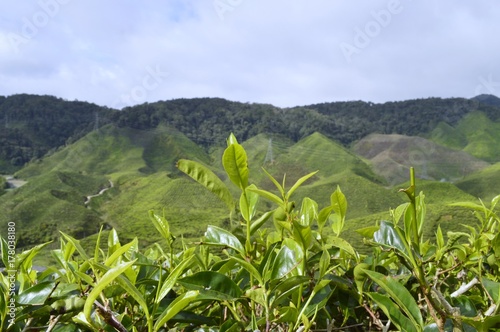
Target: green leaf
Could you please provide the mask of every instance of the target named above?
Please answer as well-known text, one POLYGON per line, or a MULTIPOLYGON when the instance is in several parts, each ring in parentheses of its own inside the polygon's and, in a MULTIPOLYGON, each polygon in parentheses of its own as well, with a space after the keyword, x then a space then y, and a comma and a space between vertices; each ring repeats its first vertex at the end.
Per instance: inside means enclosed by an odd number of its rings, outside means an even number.
POLYGON ((163 238, 169 243, 171 243, 172 239, 172 238, 168 221, 164 218, 154 213, 154 211, 150 210, 149 212, 149 216, 153 224, 163 238))
POLYGON ((222 159, 223 166, 231 181, 238 187, 243 191, 248 185, 248 177, 249 173, 247 161, 247 157, 246 153, 244 149, 240 144, 235 143, 228 146, 224 152, 222 159))
POLYGON ((283 198, 285 196, 285 192, 283 186, 269 173, 263 168, 262 169, 264 172, 273 183, 276 187, 280 193, 280 194, 283 198))
POLYGON ((489 316, 482 318, 477 318, 463 317, 461 318, 463 323, 466 323, 474 327, 479 331, 492 331, 492 328, 495 328, 495 330, 498 330, 498 324, 500 324, 500 315, 492 315, 494 316, 489 316))
POLYGON ((355 232, 366 238, 371 239, 373 238, 375 233, 379 230, 380 227, 378 226, 368 226, 370 227, 366 227, 354 230, 357 231, 355 232))
POLYGON ((123 246, 122 246, 118 249, 111 255, 105 260, 104 265, 108 266, 112 266, 118 259, 119 258, 131 248, 133 247, 137 247, 138 243, 138 239, 136 237, 135 239, 123 246))
POLYGON ((500 300, 500 283, 487 279, 483 277, 482 279, 482 283, 488 293, 496 304, 498 304, 500 300))
POLYGON ((42 282, 31 287, 23 291, 17 298, 17 302, 22 305, 44 305, 49 296, 55 289, 56 283, 52 281, 48 281, 46 282, 42 282))
POLYGON ((257 189, 257 187, 252 184, 245 189, 242 193, 240 197, 240 210, 243 217, 246 221, 251 221, 253 218, 257 210, 257 206, 259 195, 250 189, 257 189))
MULTIPOLYGON (((94 252, 94 260, 96 261, 100 261, 99 257, 99 253, 101 252, 100 246, 101 242, 101 237, 103 229, 103 226, 101 225, 100 231, 99 231, 96 242, 94 252)), ((71 245, 72 248, 70 256, 74 251, 74 246, 71 245)), ((67 259, 66 257, 66 261, 70 258, 68 257, 67 259)))
POLYGON ((302 203, 300 211, 300 224, 304 226, 309 226, 312 224, 313 220, 317 219, 318 215, 318 203, 313 200, 307 197, 302 200, 302 203))
POLYGON ((232 132, 227 139, 227 143, 226 141, 228 147, 233 144, 238 144, 237 138, 236 137, 232 132))
POLYGON ((319 171, 315 171, 304 176, 297 180, 296 182, 290 189, 286 194, 285 198, 286 198, 287 201, 296 190, 298 188, 306 181, 317 173, 319 171))
POLYGON ((110 230, 108 237, 108 255, 114 254, 113 253, 114 251, 118 249, 121 245, 118 234, 117 233, 115 229, 114 228, 110 230))
POLYGON ((398 329, 400 331, 416 332, 421 331, 421 328, 414 325, 414 323, 410 319, 403 315, 399 307, 386 296, 378 293, 366 293, 375 302, 376 302, 385 314, 398 329))
POLYGON ((411 203, 405 203, 400 205, 395 209, 390 211, 393 219, 394 224, 397 225, 399 222, 401 218, 410 204, 411 203))
POLYGON ((346 215, 347 209, 347 201, 345 196, 341 191, 339 186, 337 186, 337 188, 333 194, 331 196, 331 205, 333 209, 334 212, 340 216, 342 220, 344 220, 346 215))
POLYGON ((17 255, 16 262, 16 268, 22 267, 24 270, 28 270, 32 265, 33 258, 46 246, 51 242, 47 242, 36 246, 17 255))
POLYGON ((202 271, 178 280, 178 283, 189 290, 197 290, 200 294, 200 298, 217 300, 222 301, 232 301, 238 299, 242 294, 242 292, 238 285, 230 278, 220 273, 212 271, 202 271))
MULTIPOLYGON (((7 242, 4 238, 0 236, 0 243, 2 255, 2 261, 5 267, 9 267, 8 254, 8 246, 7 242)), ((11 267, 14 268, 14 266, 11 267)))
POLYGON ((91 323, 91 313, 94 303, 102 292, 106 287, 123 273, 130 267, 134 264, 135 260, 134 261, 121 264, 111 269, 105 273, 92 290, 88 295, 85 304, 83 312, 84 312, 86 320, 91 323))
POLYGON ((391 223, 386 221, 382 221, 378 231, 374 233, 374 241, 387 247, 391 248, 396 249, 407 257, 409 257, 409 248, 405 238, 401 237, 401 232, 399 228, 391 223))
POLYGON ((319 279, 322 279, 325 275, 330 267, 330 255, 328 251, 327 249, 323 250, 319 260, 319 279))
POLYGON ((191 161, 182 159, 177 162, 177 168, 189 176, 202 185, 222 200, 226 205, 231 212, 234 208, 234 201, 232 196, 228 188, 218 176, 209 169, 203 165, 194 161, 191 161))
POLYGON ((189 263, 190 263, 192 259, 188 258, 189 259, 185 259, 172 270, 161 286, 161 288, 156 297, 155 302, 156 303, 160 303, 160 302, 168 293, 174 286, 178 279, 184 271, 184 270, 189 263))
POLYGON ((154 331, 158 331, 165 324, 176 315, 190 304, 196 300, 199 294, 199 291, 188 291, 178 297, 171 303, 169 305, 158 318, 154 326, 154 331))
POLYGON ((355 249, 354 249, 350 243, 343 239, 338 237, 330 237, 328 240, 328 244, 329 244, 344 251, 350 255, 354 258, 358 259, 358 255, 355 249))
MULTIPOLYGON (((130 267, 125 269, 114 279, 126 292, 130 296, 137 301, 140 307, 144 312, 146 320, 148 322, 149 332, 152 328, 152 318, 149 312, 148 306, 142 294, 136 287, 125 275, 127 274, 127 270, 131 269, 130 267)), ((100 264, 96 264, 97 267, 107 273, 112 270, 108 266, 100 264)), ((99 282, 100 283, 102 282, 102 278, 99 282)), ((100 285, 96 285, 97 288, 100 285)))
POLYGON ((267 221, 274 212, 275 211, 268 211, 265 213, 255 221, 251 224, 250 231, 250 235, 252 235, 267 221))
POLYGON ((284 205, 284 201, 276 195, 272 193, 265 190, 258 189, 254 188, 249 188, 249 190, 254 192, 263 197, 275 203, 279 206, 283 206, 284 205))
POLYGON ((89 257, 83 248, 80 244, 80 241, 79 241, 68 235, 62 232, 60 232, 63 237, 75 247, 84 260, 88 261, 90 259, 89 257))
POLYGON ((438 225, 438 228, 436 232, 436 241, 438 248, 439 249, 443 248, 445 244, 444 242, 444 238, 440 225, 438 225))
POLYGON ((215 226, 209 225, 205 234, 205 244, 221 246, 228 247, 233 249, 244 255, 245 251, 244 247, 241 243, 238 238, 228 231, 221 228, 215 226))
POLYGON ((303 248, 306 250, 311 246, 313 238, 312 233, 311 227, 309 226, 300 224, 297 220, 292 220, 293 226, 293 231, 294 239, 298 241, 297 242, 301 243, 303 248))
POLYGON ((319 231, 321 232, 323 228, 330 216, 332 211, 333 211, 333 207, 331 206, 329 206, 324 208, 319 212, 318 217, 318 223, 319 231))
POLYGON ((236 262, 238 264, 248 272, 257 280, 259 284, 263 285, 264 283, 263 279, 261 275, 257 269, 250 263, 240 258, 234 256, 230 258, 230 261, 236 262))
POLYGON ((297 274, 302 275, 302 264, 304 257, 304 252, 301 246, 295 241, 288 238, 283 241, 283 244, 274 261, 272 270, 271 279, 279 279, 290 274, 297 274))
POLYGON ((270 295, 270 303, 273 306, 277 306, 288 298, 289 298, 291 294, 299 289, 299 286, 310 281, 309 277, 303 276, 294 276, 285 279, 279 283, 271 290, 270 295))
POLYGON ((420 309, 417 303, 410 293, 405 287, 392 277, 386 276, 377 272, 365 269, 364 271, 368 276, 372 280, 385 290, 392 299, 406 314, 412 322, 412 326, 423 326, 423 319, 421 315, 420 309))

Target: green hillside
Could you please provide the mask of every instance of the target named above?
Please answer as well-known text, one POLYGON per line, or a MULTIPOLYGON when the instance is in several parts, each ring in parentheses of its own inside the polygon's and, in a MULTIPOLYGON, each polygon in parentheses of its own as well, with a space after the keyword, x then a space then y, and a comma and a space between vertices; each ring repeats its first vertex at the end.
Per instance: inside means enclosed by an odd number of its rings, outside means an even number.
POLYGON ((500 163, 497 163, 479 172, 472 174, 468 176, 462 180, 456 183, 456 186, 474 197, 482 199, 484 201, 488 202, 494 197, 500 193, 500 163))
POLYGON ((410 166, 417 170, 418 177, 426 179, 436 180, 455 181, 462 178, 467 175, 489 166, 487 162, 474 157, 463 151, 459 151, 447 148, 434 142, 421 137, 412 137, 394 134, 390 135, 372 134, 362 139, 353 146, 353 151, 358 154, 368 159, 371 163, 375 172, 384 178, 392 185, 402 182, 407 179, 410 166))
MULTIPOLYGON (((186 134, 177 129, 170 118, 177 110, 166 116, 165 102, 149 108, 145 106, 127 110, 130 119, 119 117, 121 125, 107 124, 70 144, 57 148, 43 158, 31 161, 15 175, 29 182, 25 186, 0 195, 0 209, 5 212, 0 218, 0 227, 13 220, 19 223, 19 247, 56 239, 60 230, 80 238, 91 239, 100 227, 117 229, 123 239, 139 238, 144 246, 160 240, 148 216, 148 211, 153 210, 166 216, 176 233, 188 241, 197 241, 208 223, 230 227, 231 223, 227 209, 216 197, 175 168, 175 164, 180 158, 195 160, 206 165, 222 178, 236 195, 237 190, 225 175, 221 162, 224 142, 216 143, 220 129, 213 128, 214 139, 206 145, 194 143, 206 138, 190 131, 186 134), (150 121, 157 110, 160 106, 164 121, 159 121, 155 127, 139 122, 132 127, 125 124, 133 118, 139 120, 141 114, 148 114, 150 121), (97 195, 89 200, 89 195, 97 195)), ((450 222, 449 227, 454 227, 450 220, 469 222, 467 218, 445 205, 453 201, 474 201, 475 197, 491 197, 498 193, 498 164, 487 168, 488 163, 473 157, 458 148, 466 150, 474 142, 486 142, 481 150, 491 154, 495 145, 490 142, 499 140, 496 124, 482 113, 471 113, 461 121, 451 124, 440 123, 431 136, 435 142, 423 138, 398 135, 370 135, 357 142, 351 150, 324 133, 316 132, 304 137, 297 134, 292 138, 284 132, 262 133, 246 129, 247 140, 238 138, 247 151, 251 182, 260 188, 277 192, 262 167, 289 188, 302 176, 318 170, 291 198, 299 203, 305 196, 316 200, 321 207, 329 204, 330 195, 339 185, 349 201, 348 218, 356 227, 388 218, 388 210, 406 201, 405 197, 389 186, 408 180, 408 167, 415 166, 419 178, 434 179, 460 180, 456 186, 449 182, 420 181, 418 189, 424 191, 432 208, 431 217, 435 222, 428 232, 433 235, 438 222, 450 222), (471 130, 475 126, 485 132, 482 136, 471 130)), ((208 129, 200 121, 208 110, 202 100, 196 100, 198 118, 191 118, 204 133, 208 129)), ((262 115, 266 114, 266 105, 245 105, 246 114, 258 122, 253 110, 262 115)), ((212 101, 210 105, 220 107, 220 118, 229 115, 222 109, 229 104, 236 113, 238 107, 226 101, 212 101)), ((314 115, 318 121, 332 115, 325 110, 314 115)), ((292 115, 298 120, 308 116, 295 108, 292 115)), ((194 101, 174 102, 187 109, 194 101)), ((354 228, 349 228, 346 232, 355 239, 354 228)), ((272 114, 283 114, 287 111, 274 109, 272 114)), ((266 207, 272 207, 272 203, 261 200, 266 207)), ((233 124, 240 126, 232 114, 233 124)))
POLYGON ((482 112, 471 112, 461 119, 454 128, 446 124, 441 123, 435 128, 431 134, 431 139, 438 143, 451 148, 463 150, 471 155, 483 160, 491 162, 496 162, 500 161, 500 146, 498 143, 500 140, 500 122, 494 122, 482 112))
POLYGON ((500 161, 500 147, 498 143, 500 140, 500 123, 492 121, 486 117, 486 115, 480 112, 475 112, 469 114, 461 120, 457 127, 459 131, 463 132, 467 139, 468 144, 462 149, 466 152, 481 159, 493 162, 500 161))

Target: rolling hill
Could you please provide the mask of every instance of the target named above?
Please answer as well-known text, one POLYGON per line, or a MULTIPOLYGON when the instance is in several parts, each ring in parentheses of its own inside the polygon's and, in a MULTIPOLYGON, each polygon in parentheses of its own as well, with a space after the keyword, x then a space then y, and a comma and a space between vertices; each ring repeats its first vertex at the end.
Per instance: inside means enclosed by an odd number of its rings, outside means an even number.
MULTIPOLYGON (((29 182, 23 187, 0 194, 0 227, 13 220, 18 224, 19 249, 57 238, 60 230, 90 242, 100 227, 117 229, 121 237, 128 239, 139 237, 142 245, 147 246, 160 240, 148 217, 149 209, 165 215, 171 224, 174 234, 195 242, 209 223, 229 227, 238 220, 231 220, 226 207, 213 195, 176 169, 176 161, 182 158, 195 160, 209 167, 222 178, 236 195, 237 191, 224 174, 221 161, 225 138, 233 129, 248 154, 251 182, 264 189, 276 192, 274 186, 263 171, 262 167, 289 188, 297 179, 313 171, 320 171, 296 191, 292 199, 299 203, 305 196, 315 199, 321 207, 328 205, 331 194, 339 185, 349 201, 347 235, 358 242, 354 229, 388 218, 388 211, 406 200, 397 190, 407 184, 409 166, 415 166, 419 177, 418 190, 424 190, 429 204, 429 217, 432 221, 426 234, 431 236, 440 223, 447 229, 457 229, 457 221, 474 222, 468 215, 446 205, 453 201, 474 201, 477 197, 489 199, 498 193, 499 164, 490 165, 499 154, 498 122, 494 122, 496 106, 461 100, 446 100, 432 99, 385 104, 384 119, 404 107, 408 107, 381 130, 381 123, 366 112, 374 108, 381 112, 382 105, 358 102, 323 104, 284 110, 268 105, 234 103, 220 99, 179 100, 140 105, 120 112, 111 110, 108 123, 93 128, 88 120, 79 135, 71 134, 64 144, 53 148, 43 157, 33 159, 14 175, 29 182), (408 128, 397 125, 409 116, 415 117, 418 107, 427 107, 427 113, 434 120, 408 128), (383 134, 368 132, 378 127, 383 134), (415 132, 422 136, 410 136, 402 133, 415 132), (360 125, 365 129, 353 133, 360 125), (369 136, 358 137, 367 131, 369 136), (217 119, 225 122, 217 125, 217 119), (91 195, 96 196, 86 203, 91 195)), ((262 208, 273 208, 273 203, 262 201, 262 208)))

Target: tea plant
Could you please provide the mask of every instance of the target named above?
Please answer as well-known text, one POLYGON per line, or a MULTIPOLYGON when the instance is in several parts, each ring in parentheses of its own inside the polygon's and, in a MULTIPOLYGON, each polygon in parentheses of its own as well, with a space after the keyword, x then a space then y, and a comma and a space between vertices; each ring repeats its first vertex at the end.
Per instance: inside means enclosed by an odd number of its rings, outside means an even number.
MULTIPOLYGON (((77 239, 62 233, 59 249, 51 251, 57 264, 37 273, 32 260, 45 245, 40 245, 16 256, 14 268, 17 277, 11 281, 8 273, 0 275, 0 329, 8 331, 290 331, 364 331, 368 330, 439 331, 486 331, 499 325, 500 283, 498 279, 500 250, 499 219, 495 211, 500 195, 493 199, 489 208, 483 204, 459 203, 455 205, 471 209, 480 221, 477 229, 464 224, 464 232, 450 232, 445 236, 438 226, 434 240, 423 238, 426 206, 423 193, 417 194, 413 169, 410 175, 410 187, 401 191, 410 201, 391 211, 392 219, 359 231, 373 249, 372 255, 362 255, 341 236, 346 222, 347 200, 339 187, 331 193, 329 205, 320 207, 316 201, 306 197, 300 202, 294 201, 294 193, 316 173, 306 174, 288 187, 285 175, 280 182, 264 170, 276 188, 274 192, 264 190, 251 183, 246 152, 231 134, 221 161, 229 179, 240 191, 236 200, 224 182, 205 166, 194 161, 178 160, 178 168, 212 192, 227 205, 231 221, 231 230, 209 225, 200 242, 188 244, 175 237, 166 218, 150 210, 152 224, 164 238, 166 246, 156 245, 141 251, 137 239, 122 245, 116 230, 110 230, 106 240, 100 231, 93 253, 86 252, 77 239), (262 198, 276 205, 271 211, 259 211, 262 198)), ((1 238, 2 261, 10 267, 8 241, 1 238)))

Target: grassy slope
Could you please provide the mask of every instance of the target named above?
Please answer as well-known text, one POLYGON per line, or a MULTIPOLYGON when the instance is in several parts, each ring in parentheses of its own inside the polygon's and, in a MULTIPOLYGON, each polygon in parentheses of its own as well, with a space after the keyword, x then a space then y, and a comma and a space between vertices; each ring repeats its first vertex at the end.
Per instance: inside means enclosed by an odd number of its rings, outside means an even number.
POLYGON ((474 156, 492 162, 500 161, 500 147, 498 143, 500 140, 500 123, 491 122, 482 112, 475 112, 469 114, 458 124, 457 129, 466 136, 468 143, 463 150, 474 156))
POLYGON ((375 171, 386 179, 389 183, 394 184, 404 181, 408 175, 410 167, 415 167, 418 177, 436 180, 446 179, 448 181, 454 181, 461 178, 465 175, 476 171, 488 166, 487 162, 473 157, 462 151, 453 150, 437 144, 421 137, 411 137, 400 135, 390 135, 372 134, 359 141, 353 148, 355 152, 369 159, 371 162, 375 171))
MULTIPOLYGON (((152 229, 146 212, 151 208, 163 208, 162 197, 168 196, 169 188, 173 186, 175 191, 189 193, 189 188, 194 186, 194 182, 182 183, 175 178, 180 175, 175 166, 175 161, 181 158, 188 158, 208 163, 209 158, 203 151, 183 135, 162 126, 153 131, 143 131, 107 126, 99 131, 91 133, 74 144, 66 147, 40 162, 30 164, 16 175, 28 180, 28 184, 0 198, 0 208, 7 212, 0 220, 0 225, 14 218, 19 221, 19 227, 27 233, 18 235, 25 237, 29 243, 40 242, 57 237, 57 230, 65 230, 78 237, 95 233, 103 222, 113 225, 119 230, 123 228, 125 237, 132 237, 133 232, 142 238, 154 240, 151 236, 157 234, 152 229), (102 188, 109 186, 108 180, 112 180, 115 186, 104 195, 92 201, 91 209, 87 209, 84 205, 86 195, 95 194, 102 188), (47 225, 47 230, 44 234, 36 232, 35 225, 47 225), (111 199, 115 205, 106 205, 107 200, 111 199), (152 173, 158 169, 162 169, 161 173, 152 173)), ((217 209, 216 203, 210 200, 204 207, 217 209)), ((185 220, 187 216, 183 215, 174 220, 185 220)), ((182 202, 174 208, 183 208, 182 202)))
POLYGON ((487 202, 500 193, 500 163, 497 163, 479 172, 472 174, 468 176, 462 180, 456 183, 457 187, 467 192, 471 195, 475 197, 479 198, 487 202))
POLYGON ((431 134, 431 139, 438 143, 451 148, 460 149, 478 158, 491 162, 496 162, 500 161, 500 147, 498 143, 500 140, 500 123, 492 122, 483 112, 471 112, 461 120, 455 128, 441 122, 431 134))
MULTIPOLYGON (((40 234, 40 239, 53 238, 59 228, 81 237, 95 232, 100 224, 115 227, 124 241, 138 236, 144 246, 160 240, 148 217, 149 209, 165 215, 171 224, 173 233, 193 241, 203 234, 207 224, 228 225, 228 210, 212 194, 175 169, 175 161, 181 158, 193 159, 209 165, 226 181, 235 194, 239 193, 223 174, 221 162, 222 149, 215 149, 210 157, 183 135, 162 126, 152 131, 141 131, 109 126, 90 134, 74 144, 58 151, 41 162, 28 165, 17 175, 30 181, 24 187, 0 197, 0 207, 27 223, 21 227, 27 231, 30 239, 36 239, 36 225, 46 222, 47 234, 40 234), (100 197, 93 200, 89 210, 83 206, 84 196, 95 192, 107 185, 110 178, 115 186, 100 197)), ((306 182, 294 195, 293 199, 299 203, 303 197, 310 197, 318 201, 320 208, 328 204, 330 195, 338 185, 345 194, 349 203, 346 236, 359 244, 360 238, 355 234, 354 229, 375 224, 377 220, 388 219, 388 211, 405 201, 405 197, 393 188, 386 188, 364 160, 321 134, 314 134, 294 144, 285 138, 273 137, 272 146, 274 161, 265 163, 269 147, 269 136, 259 135, 243 143, 248 155, 250 171, 250 179, 260 187, 276 192, 274 186, 261 169, 262 165, 281 182, 286 172, 286 187, 290 188, 297 179, 313 171, 320 170, 317 174, 306 182)), ((448 183, 418 181, 419 190, 424 190, 429 203, 430 224, 425 234, 434 234, 438 222, 451 229, 461 221, 469 220, 453 209, 444 205, 450 201, 475 199, 448 183)), ((264 202, 264 208, 273 208, 272 204, 264 202)))

